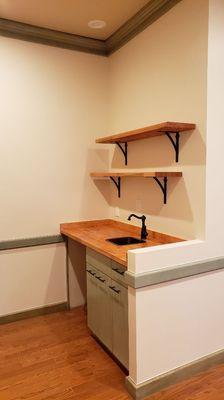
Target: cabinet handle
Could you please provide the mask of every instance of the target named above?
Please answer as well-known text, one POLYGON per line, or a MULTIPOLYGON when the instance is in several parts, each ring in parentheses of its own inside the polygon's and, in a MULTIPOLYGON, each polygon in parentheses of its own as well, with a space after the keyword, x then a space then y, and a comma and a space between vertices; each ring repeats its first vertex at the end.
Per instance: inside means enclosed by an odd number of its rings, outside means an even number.
POLYGON ((100 282, 104 283, 105 281, 105 279, 103 279, 99 276, 96 276, 96 280, 97 278, 100 282))
POLYGON ((120 270, 117 268, 113 268, 111 269, 121 275, 124 275, 124 271, 120 270))
POLYGON ((120 293, 120 291, 118 288, 117 290, 115 286, 109 286, 109 288, 118 294, 120 293))
POLYGON ((87 270, 87 272, 93 276, 95 276, 95 273, 90 270, 87 270))

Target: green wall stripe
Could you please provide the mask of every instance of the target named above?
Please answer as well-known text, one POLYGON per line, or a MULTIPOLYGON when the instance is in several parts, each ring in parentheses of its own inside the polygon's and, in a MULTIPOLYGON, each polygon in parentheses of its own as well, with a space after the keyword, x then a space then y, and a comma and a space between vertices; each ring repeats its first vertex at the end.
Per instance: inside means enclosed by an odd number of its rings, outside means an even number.
POLYGON ((28 238, 17 239, 4 241, 0 241, 0 251, 7 250, 23 248, 36 246, 40 246, 49 244, 53 244, 60 243, 64 241, 64 239, 62 235, 50 235, 48 236, 44 236, 28 238))
POLYGON ((194 263, 182 265, 170 268, 165 268, 158 270, 150 271, 145 273, 137 274, 133 274, 127 270, 125 273, 125 281, 127 285, 137 289, 143 287, 150 286, 171 281, 199 275, 220 270, 224 269, 224 257, 218 258, 204 261, 199 263, 194 263))

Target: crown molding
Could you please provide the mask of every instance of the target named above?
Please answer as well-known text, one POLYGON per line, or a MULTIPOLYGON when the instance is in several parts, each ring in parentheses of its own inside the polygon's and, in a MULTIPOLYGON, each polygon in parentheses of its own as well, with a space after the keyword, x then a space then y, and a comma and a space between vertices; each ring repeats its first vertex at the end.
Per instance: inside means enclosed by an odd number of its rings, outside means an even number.
POLYGON ((131 18, 125 23, 114 33, 109 37, 106 41, 107 50, 109 55, 115 52, 133 38, 166 13, 172 8, 176 5, 183 0, 151 0, 131 18))
POLYGON ((7 37, 23 40, 66 49, 94 54, 102 56, 108 56, 115 52, 138 34, 158 19, 176 5, 183 0, 150 0, 143 8, 125 23, 115 32, 110 37, 105 40, 95 39, 77 35, 54 30, 6 19, 0 18, 0 35, 7 37))
POLYGON ((72 50, 85 52, 105 56, 107 55, 107 53, 105 41, 90 38, 86 37, 44 28, 31 25, 19 22, 6 19, 0 18, 0 35, 7 37, 18 39, 41 44, 68 49, 72 50))

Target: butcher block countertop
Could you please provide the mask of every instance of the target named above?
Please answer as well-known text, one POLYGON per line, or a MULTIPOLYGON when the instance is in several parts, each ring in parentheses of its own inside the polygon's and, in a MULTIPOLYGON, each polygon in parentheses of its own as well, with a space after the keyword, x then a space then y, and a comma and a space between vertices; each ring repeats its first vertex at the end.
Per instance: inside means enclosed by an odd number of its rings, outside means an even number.
POLYGON ((127 254, 128 250, 165 244, 184 241, 182 239, 159 233, 147 229, 148 233, 147 241, 144 243, 122 246, 118 246, 107 241, 106 239, 118 237, 132 236, 140 238, 141 228, 128 224, 109 219, 99 220, 78 222, 64 223, 60 225, 60 233, 94 250, 127 267, 127 254))

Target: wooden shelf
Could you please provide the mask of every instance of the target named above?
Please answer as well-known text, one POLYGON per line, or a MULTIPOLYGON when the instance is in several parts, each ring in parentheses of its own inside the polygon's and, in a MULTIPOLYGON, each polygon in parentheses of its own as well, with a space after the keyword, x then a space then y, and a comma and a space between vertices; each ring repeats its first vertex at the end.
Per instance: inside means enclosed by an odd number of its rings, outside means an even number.
POLYGON ((180 177, 182 176, 182 172, 171 172, 173 171, 165 172, 156 171, 150 172, 121 172, 117 171, 119 172, 92 172, 90 175, 91 177, 96 178, 101 178, 120 177, 141 177, 145 178, 152 177, 180 177))
POLYGON ((96 139, 96 143, 121 143, 134 141, 157 136, 164 135, 168 132, 184 132, 194 130, 196 127, 196 125, 192 123, 167 122, 158 124, 126 132, 96 139))
POLYGON ((95 179, 101 179, 108 178, 112 180, 116 187, 118 192, 118 197, 120 197, 121 193, 121 178, 126 177, 133 177, 152 178, 156 181, 160 188, 163 194, 163 200, 165 205, 167 201, 167 191, 168 177, 182 177, 182 172, 176 171, 169 171, 165 172, 161 171, 156 171, 128 172, 119 171, 115 172, 112 172, 108 171, 110 172, 94 172, 90 173, 90 176, 95 179))
POLYGON ((169 139, 175 151, 175 158, 177 163, 179 160, 179 134, 185 132, 194 130, 197 126, 193 123, 168 122, 164 122, 159 124, 158 124, 122 133, 96 139, 96 143, 103 144, 117 144, 121 150, 125 158, 125 165, 127 165, 127 161, 128 149, 127 145, 129 141, 130 142, 144 139, 157 136, 166 135, 169 139), (175 133, 175 139, 171 134, 175 133), (126 147, 121 147, 123 143, 126 147))

